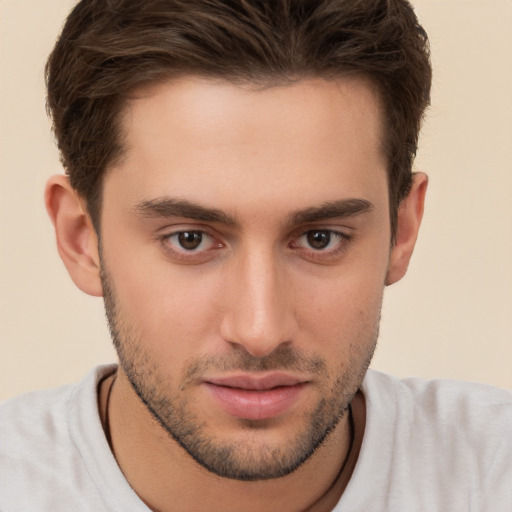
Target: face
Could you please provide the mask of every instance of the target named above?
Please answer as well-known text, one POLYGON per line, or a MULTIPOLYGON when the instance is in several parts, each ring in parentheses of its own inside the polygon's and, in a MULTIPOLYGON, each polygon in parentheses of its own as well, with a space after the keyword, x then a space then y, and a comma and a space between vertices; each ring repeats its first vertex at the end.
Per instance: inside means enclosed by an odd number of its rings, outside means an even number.
POLYGON ((187 78, 141 90, 125 110, 123 121, 128 151, 125 158, 105 177, 101 223, 101 254, 103 287, 108 318, 120 360, 120 373, 126 376, 137 394, 160 424, 195 460, 218 475, 247 480, 274 478, 290 473, 308 458, 328 435, 335 431, 363 377, 375 346, 390 249, 386 163, 381 147, 381 123, 378 99, 363 80, 346 78, 335 81, 305 80, 290 85, 260 88, 187 78))

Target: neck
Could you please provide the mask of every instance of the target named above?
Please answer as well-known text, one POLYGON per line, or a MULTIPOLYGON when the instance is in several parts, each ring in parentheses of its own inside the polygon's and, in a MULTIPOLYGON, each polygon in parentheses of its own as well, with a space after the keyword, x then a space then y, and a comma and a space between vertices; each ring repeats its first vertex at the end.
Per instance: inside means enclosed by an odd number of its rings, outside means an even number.
POLYGON ((281 478, 250 482, 238 481, 220 477, 208 471, 197 463, 168 435, 147 410, 121 373, 112 387, 113 378, 108 378, 102 383, 100 391, 100 411, 111 448, 125 477, 139 496, 153 511, 164 512, 175 510, 222 512, 241 510, 248 512, 266 510, 294 511, 303 510, 318 512, 332 510, 347 485, 356 463, 364 431, 364 398, 359 392, 352 402, 352 406, 333 431, 309 459, 293 473, 281 478))

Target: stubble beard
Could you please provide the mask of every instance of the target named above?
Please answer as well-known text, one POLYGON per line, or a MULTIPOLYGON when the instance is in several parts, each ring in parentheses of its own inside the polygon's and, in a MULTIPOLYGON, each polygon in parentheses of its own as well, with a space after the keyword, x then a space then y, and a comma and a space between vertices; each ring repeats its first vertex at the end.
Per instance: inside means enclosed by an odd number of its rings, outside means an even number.
MULTIPOLYGON (((171 397, 168 392, 169 386, 164 379, 170 376, 164 372, 156 359, 146 350, 144 341, 127 322, 123 316, 109 276, 102 264, 101 276, 106 315, 112 339, 119 358, 119 364, 137 395, 157 422, 196 462, 209 471, 219 476, 242 481, 268 480, 285 476, 293 472, 309 459, 335 429, 345 415, 355 394, 359 388, 373 355, 378 335, 378 323, 366 354, 352 354, 354 364, 345 365, 331 386, 325 392, 314 409, 304 413, 304 428, 285 446, 275 446, 261 441, 261 430, 266 428, 273 420, 240 420, 241 429, 247 434, 243 441, 223 440, 216 438, 209 432, 207 423, 196 416, 190 409, 185 390, 208 369, 253 371, 276 370, 306 372, 324 377, 328 366, 322 358, 307 359, 291 347, 280 347, 270 354, 261 358, 253 357, 242 349, 224 358, 203 358, 188 368, 179 390, 171 397)), ((360 352, 360 347, 353 343, 353 352, 360 352)))

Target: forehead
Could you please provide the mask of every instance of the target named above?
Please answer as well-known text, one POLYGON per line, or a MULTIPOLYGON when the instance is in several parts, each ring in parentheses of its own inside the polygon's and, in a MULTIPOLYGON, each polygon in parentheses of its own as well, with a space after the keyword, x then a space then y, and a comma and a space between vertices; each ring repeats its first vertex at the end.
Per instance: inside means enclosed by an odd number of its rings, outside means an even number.
POLYGON ((125 157, 106 178, 105 194, 111 180, 120 181, 113 190, 121 191, 134 202, 166 195, 197 201, 216 207, 240 210, 242 198, 244 204, 252 202, 261 206, 280 200, 295 209, 328 200, 369 195, 387 195, 384 154, 382 150, 382 117, 377 95, 365 80, 358 78, 343 78, 329 81, 318 79, 300 80, 291 84, 263 87, 252 84, 241 85, 193 77, 185 77, 141 89, 129 100, 123 114, 122 125, 127 152, 125 157))

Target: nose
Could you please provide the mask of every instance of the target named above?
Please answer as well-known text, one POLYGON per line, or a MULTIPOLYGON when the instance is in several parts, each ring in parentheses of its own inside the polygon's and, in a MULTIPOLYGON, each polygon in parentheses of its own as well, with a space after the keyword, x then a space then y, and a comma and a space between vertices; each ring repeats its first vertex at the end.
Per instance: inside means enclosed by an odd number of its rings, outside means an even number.
POLYGON ((226 307, 222 321, 220 334, 226 342, 243 347, 250 354, 255 357, 263 357, 271 353, 280 346, 292 343, 296 332, 296 321, 293 309, 293 290, 284 270, 270 250, 266 253, 262 251, 249 251, 233 263, 226 289, 226 307))

